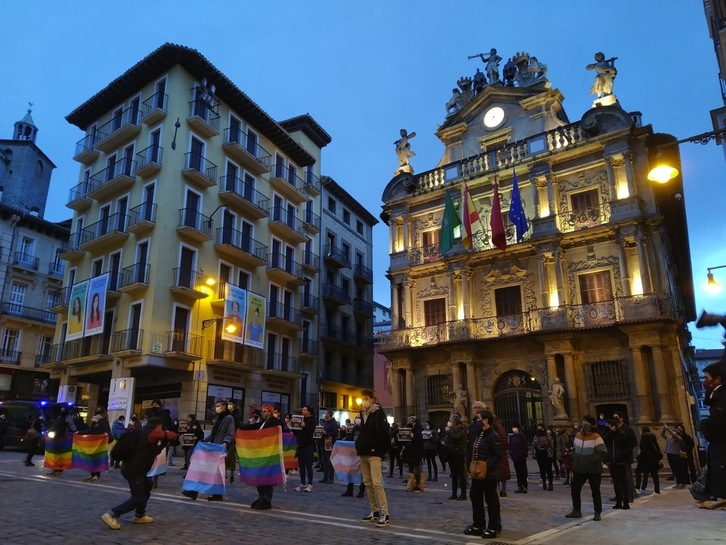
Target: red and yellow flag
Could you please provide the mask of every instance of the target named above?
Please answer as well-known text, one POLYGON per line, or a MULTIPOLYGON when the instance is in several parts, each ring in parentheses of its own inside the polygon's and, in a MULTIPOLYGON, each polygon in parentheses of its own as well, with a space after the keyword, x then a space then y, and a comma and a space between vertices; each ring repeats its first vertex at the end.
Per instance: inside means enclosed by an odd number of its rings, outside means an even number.
POLYGON ((462 245, 468 249, 473 251, 473 234, 483 229, 477 209, 466 183, 464 185, 463 206, 463 212, 462 216, 464 229, 465 233, 462 239, 462 245))

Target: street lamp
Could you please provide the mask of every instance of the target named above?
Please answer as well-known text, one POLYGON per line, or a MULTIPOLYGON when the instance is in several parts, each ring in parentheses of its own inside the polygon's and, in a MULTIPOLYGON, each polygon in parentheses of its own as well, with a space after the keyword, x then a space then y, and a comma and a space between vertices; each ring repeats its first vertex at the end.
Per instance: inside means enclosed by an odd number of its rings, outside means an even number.
MULTIPOLYGON (((202 330, 206 329, 206 328, 210 327, 216 323, 226 320, 232 317, 229 316, 225 317, 211 319, 207 319, 202 321, 202 330)), ((237 331, 237 326, 232 320, 225 326, 225 330, 230 334, 235 334, 237 331)))
POLYGON ((726 137, 726 128, 718 130, 704 133, 679 140, 675 140, 657 145, 656 164, 649 172, 647 176, 648 180, 659 183, 667 183, 678 175, 679 171, 671 164, 667 163, 667 148, 686 142, 697 143, 704 145, 715 139, 717 144, 721 145, 721 139, 726 137))
POLYGON ((707 279, 704 285, 704 290, 711 294, 715 294, 721 292, 721 284, 715 280, 712 270, 726 268, 726 265, 719 265, 721 266, 711 267, 707 268, 707 279))

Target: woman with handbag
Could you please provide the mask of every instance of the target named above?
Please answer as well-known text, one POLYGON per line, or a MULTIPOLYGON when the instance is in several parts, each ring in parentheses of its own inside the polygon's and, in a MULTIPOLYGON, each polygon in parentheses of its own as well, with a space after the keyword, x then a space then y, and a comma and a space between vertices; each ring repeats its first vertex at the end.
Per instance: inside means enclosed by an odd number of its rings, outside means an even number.
POLYGON ((648 426, 641 426, 641 437, 639 445, 639 453, 636 458, 637 462, 635 487, 643 493, 647 487, 649 474, 652 477, 654 485, 654 493, 660 496, 660 488, 658 471, 663 464, 660 460, 663 458, 663 454, 658 443, 657 439, 648 426))
POLYGON ((38 449, 38 445, 41 434, 41 425, 37 416, 33 416, 29 414, 27 417, 28 427, 23 441, 27 448, 27 454, 24 466, 35 466, 31 459, 38 449))
POLYGON ((492 426, 494 419, 493 413, 487 408, 478 413, 481 421, 481 429, 470 447, 470 452, 467 453, 470 458, 469 468, 471 475, 470 497, 472 505, 473 524, 467 527, 464 532, 467 535, 474 535, 489 539, 496 537, 498 533, 497 529, 501 527, 500 507, 498 489, 498 464, 502 456, 503 449, 498 435, 492 426), (485 500, 489 517, 489 524, 487 528, 484 504, 485 500))

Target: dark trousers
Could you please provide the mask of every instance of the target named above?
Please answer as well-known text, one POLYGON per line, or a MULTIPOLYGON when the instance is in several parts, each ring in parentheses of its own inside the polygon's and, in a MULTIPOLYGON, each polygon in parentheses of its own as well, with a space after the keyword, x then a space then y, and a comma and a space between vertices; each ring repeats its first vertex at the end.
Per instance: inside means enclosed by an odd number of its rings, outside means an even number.
POLYGON ((501 522, 499 496, 497 486, 497 481, 492 479, 471 479, 470 497, 472 505, 473 519, 473 526, 483 529, 487 528, 484 506, 485 500, 489 519, 488 529, 497 530, 501 529, 501 522))
POLYGON ((528 489, 528 471, 526 458, 522 460, 514 460, 513 462, 516 474, 517 481, 517 485, 518 489, 528 489))
POLYGON ((551 486, 553 483, 552 458, 546 456, 542 456, 537 458, 537 462, 539 467, 540 473, 540 478, 541 478, 543 487, 551 486))
POLYGON ((298 452, 299 469, 301 484, 303 485, 308 484, 313 485, 313 459, 314 445, 304 447, 299 447, 298 452))
POLYGON ((445 445, 439 445, 438 452, 439 458, 441 462, 442 467, 442 471, 446 472, 445 471, 448 460, 448 451, 445 445))
POLYGON ((689 484, 690 482, 688 471, 687 460, 681 457, 677 454, 667 454, 668 461, 676 480, 676 484, 689 484))
POLYGON ((333 481, 334 479, 334 470, 330 459, 332 452, 324 449, 322 452, 322 466, 324 473, 323 478, 324 480, 333 481))
POLYGON ((629 503, 628 488, 626 478, 626 464, 622 463, 613 463, 608 464, 612 478, 615 492, 616 502, 624 504, 629 503))
POLYGON ((431 478, 432 470, 432 464, 433 466, 433 472, 434 478, 438 479, 438 468, 436 460, 436 450, 425 450, 425 457, 427 464, 428 473, 428 477, 431 478))
POLYGON ((152 486, 152 478, 144 476, 125 477, 128 483, 131 494, 131 497, 123 503, 111 509, 112 513, 116 518, 135 509, 135 517, 141 517, 145 515, 147 503, 150 497, 152 486))
POLYGON ((39 438, 36 439, 29 443, 27 454, 25 461, 25 463, 31 463, 33 455, 37 452, 39 440, 39 438))
POLYGON ((602 512, 602 501, 600 487, 602 476, 601 474, 590 474, 574 472, 571 484, 571 492, 573 511, 581 511, 581 491, 585 482, 589 482, 592 494, 594 506, 594 510, 597 514, 602 512))
POLYGON ((654 485, 654 490, 656 493, 660 493, 660 488, 658 470, 657 464, 648 466, 647 464, 639 462, 636 468, 635 479, 635 487, 643 490, 647 488, 649 474, 652 477, 654 485))
POLYGON ((452 486, 452 494, 456 494, 458 486, 461 488, 462 493, 466 493, 465 454, 458 454, 448 453, 448 460, 450 471, 452 486))
POLYGON ((390 461, 389 468, 389 477, 392 477, 395 467, 396 461, 398 462, 398 466, 401 479, 403 474, 403 467, 401 457, 401 448, 391 448, 389 451, 389 457, 390 461))
POLYGON ((274 485, 266 485, 264 486, 257 486, 258 495, 258 499, 267 501, 271 503, 272 501, 274 490, 274 485))

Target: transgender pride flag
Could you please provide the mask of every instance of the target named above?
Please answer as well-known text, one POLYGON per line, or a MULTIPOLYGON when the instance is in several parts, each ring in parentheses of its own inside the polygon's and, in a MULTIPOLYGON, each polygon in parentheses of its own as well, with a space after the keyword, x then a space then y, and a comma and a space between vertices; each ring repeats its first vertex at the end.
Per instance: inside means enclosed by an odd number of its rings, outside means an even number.
POLYGON ((86 435, 74 434, 72 437, 72 459, 71 464, 73 469, 79 469, 91 473, 105 471, 109 469, 108 452, 108 434, 100 434, 86 435))
POLYGON ((282 434, 283 447, 284 465, 285 470, 289 470, 298 469, 299 463, 295 455, 297 448, 297 441, 295 435, 290 432, 282 434))
POLYGON ((182 489, 186 491, 195 491, 199 493, 214 495, 223 495, 225 491, 225 467, 224 462, 226 455, 226 449, 224 445, 205 442, 198 442, 193 451, 189 469, 184 480, 182 489))
POLYGON ((44 467, 54 470, 62 470, 71 469, 72 465, 72 457, 73 435, 67 435, 51 438, 47 435, 45 437, 45 448, 44 467))
POLYGON ((358 484, 362 483, 362 478, 360 458, 357 454, 354 441, 348 441, 338 440, 334 445, 331 454, 331 462, 335 472, 336 478, 344 483, 349 483, 358 484))
POLYGON ((236 435, 236 446, 240 469, 240 479, 246 484, 254 486, 262 486, 283 484, 285 480, 283 446, 283 436, 281 427, 276 426, 255 430, 237 430, 236 435))

